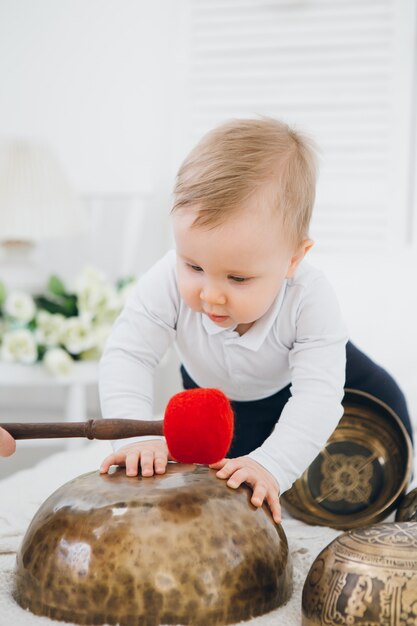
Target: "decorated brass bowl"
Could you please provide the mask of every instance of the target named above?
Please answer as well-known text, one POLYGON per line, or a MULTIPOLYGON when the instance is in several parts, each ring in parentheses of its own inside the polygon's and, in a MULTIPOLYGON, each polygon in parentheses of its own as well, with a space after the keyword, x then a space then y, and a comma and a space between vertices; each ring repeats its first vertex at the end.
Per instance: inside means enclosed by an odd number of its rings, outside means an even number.
POLYGON ((283 504, 293 516, 309 524, 329 526, 338 529, 351 529, 382 520, 393 510, 406 489, 410 478, 412 466, 412 445, 408 434, 399 418, 386 404, 366 393, 347 389, 343 401, 344 415, 324 448, 305 472, 282 497, 283 504))
POLYGON ((406 495, 400 500, 398 508, 395 517, 396 521, 417 521, 417 488, 415 488, 406 495))
POLYGON ((349 531, 338 537, 317 556, 309 572, 304 585, 302 597, 302 626, 342 625, 351 626, 414 626, 417 622, 417 524, 410 522, 402 523, 384 523, 349 531))
POLYGON ((81 624, 119 624, 123 626, 156 626, 160 624, 188 624, 206 626, 246 620, 274 609, 288 600, 292 590, 292 572, 286 537, 281 526, 275 524, 267 508, 257 509, 250 504, 250 488, 231 489, 206 466, 168 464, 167 474, 150 477, 128 477, 121 468, 108 475, 100 475, 96 472, 85 474, 64 485, 46 500, 31 522, 17 557, 14 596, 20 605, 38 615, 81 624))

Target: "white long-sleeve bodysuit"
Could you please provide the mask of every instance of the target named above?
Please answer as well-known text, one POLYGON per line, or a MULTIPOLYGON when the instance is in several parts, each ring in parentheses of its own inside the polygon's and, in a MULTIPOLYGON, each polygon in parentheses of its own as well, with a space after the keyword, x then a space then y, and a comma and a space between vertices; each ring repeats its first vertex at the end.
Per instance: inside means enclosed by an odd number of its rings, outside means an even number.
MULTIPOLYGON (((176 252, 171 250, 140 279, 125 308, 115 323, 100 365, 100 395, 103 418, 153 419, 153 371, 173 341, 185 369, 198 386, 220 388, 230 400, 247 401, 269 397, 291 383, 291 397, 285 406, 273 431, 263 444, 249 455, 273 474, 278 481, 282 494, 315 458, 336 426, 343 412, 341 402, 344 394, 346 329, 333 291, 324 275, 304 261, 298 267, 294 277, 285 281, 269 310, 241 337, 234 328, 223 329, 204 315, 191 310, 180 298, 176 278, 176 252)), ((136 439, 115 442, 115 450, 136 439)))

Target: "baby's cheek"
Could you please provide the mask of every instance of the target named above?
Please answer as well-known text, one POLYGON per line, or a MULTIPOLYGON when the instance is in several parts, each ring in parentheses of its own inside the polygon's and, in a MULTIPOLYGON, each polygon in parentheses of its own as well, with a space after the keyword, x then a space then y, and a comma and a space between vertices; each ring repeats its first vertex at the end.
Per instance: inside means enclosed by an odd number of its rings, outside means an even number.
POLYGON ((239 297, 234 299, 233 303, 233 309, 236 314, 244 319, 245 322, 253 322, 260 317, 259 312, 260 309, 259 304, 256 298, 256 294, 252 297, 248 294, 239 295, 239 297))
POLYGON ((187 284, 183 282, 184 283, 178 285, 181 297, 188 307, 195 311, 201 311, 201 305, 199 295, 199 291, 197 287, 191 284, 187 284))

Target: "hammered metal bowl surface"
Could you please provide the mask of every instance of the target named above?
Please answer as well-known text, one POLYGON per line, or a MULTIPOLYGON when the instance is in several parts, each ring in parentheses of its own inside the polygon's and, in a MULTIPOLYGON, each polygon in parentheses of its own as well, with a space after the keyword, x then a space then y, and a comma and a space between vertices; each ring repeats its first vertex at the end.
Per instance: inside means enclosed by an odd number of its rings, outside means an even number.
POLYGON ((400 501, 396 513, 395 517, 396 521, 410 521, 417 522, 417 487, 407 494, 400 501))
POLYGON ((302 593, 302 626, 415 626, 417 622, 417 523, 408 522, 402 523, 382 523, 349 531, 339 536, 317 556, 307 576, 302 593))
POLYGON ((14 597, 21 606, 39 615, 80 624, 119 624, 123 626, 156 626, 160 624, 187 624, 207 626, 246 620, 274 609, 288 600, 292 591, 292 571, 285 534, 281 526, 275 525, 267 508, 257 509, 250 504, 251 490, 245 486, 232 490, 207 467, 169 463, 166 474, 150 477, 128 477, 121 468, 108 475, 101 475, 97 472, 82 475, 61 487, 45 501, 31 522, 17 557, 14 597))
POLYGON ((327 526, 344 530, 355 528, 382 520, 393 510, 406 489, 410 479, 412 467, 412 445, 408 434, 399 418, 388 406, 372 396, 363 392, 347 389, 343 401, 344 415, 324 448, 305 472, 282 497, 283 504, 294 517, 310 524, 327 526))

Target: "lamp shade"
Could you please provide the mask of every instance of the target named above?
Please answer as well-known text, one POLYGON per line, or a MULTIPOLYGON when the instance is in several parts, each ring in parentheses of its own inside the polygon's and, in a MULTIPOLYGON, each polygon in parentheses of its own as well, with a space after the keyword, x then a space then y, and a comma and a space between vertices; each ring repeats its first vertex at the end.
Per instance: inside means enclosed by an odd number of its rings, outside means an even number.
POLYGON ((85 229, 87 220, 84 209, 67 179, 56 157, 47 146, 22 140, 16 140, 0 144, 0 242, 14 241, 31 242, 57 237, 74 235, 85 229))

